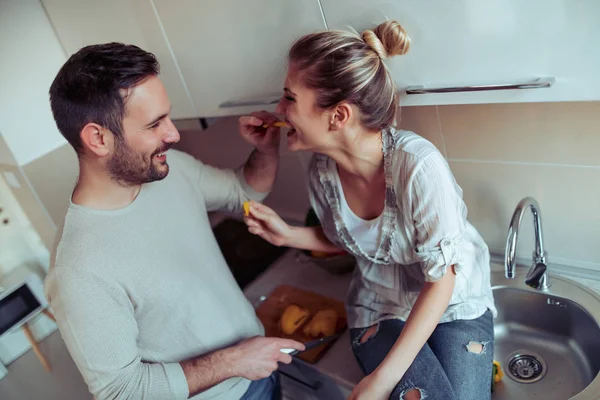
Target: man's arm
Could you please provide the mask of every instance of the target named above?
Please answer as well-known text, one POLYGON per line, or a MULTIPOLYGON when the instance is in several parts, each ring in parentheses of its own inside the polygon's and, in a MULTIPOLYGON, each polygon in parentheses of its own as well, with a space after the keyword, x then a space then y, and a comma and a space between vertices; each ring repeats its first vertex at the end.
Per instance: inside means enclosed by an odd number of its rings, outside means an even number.
POLYGON ((59 329, 71 356, 75 362, 85 381, 91 394, 98 400, 130 399, 182 400, 187 399, 189 394, 186 379, 178 362, 150 363, 142 360, 137 347, 137 340, 140 333, 134 314, 134 307, 124 289, 115 283, 89 273, 79 273, 67 267, 63 274, 57 268, 48 275, 45 283, 46 295, 53 310, 59 329))
POLYGON ((270 125, 278 121, 274 115, 265 111, 262 111, 253 113, 249 116, 242 116, 239 120, 239 129, 242 137, 256 148, 251 154, 244 167, 244 176, 246 181, 252 188, 258 192, 263 193, 270 191, 275 181, 278 169, 279 161, 280 129, 274 126, 263 128, 264 124, 270 125))
POLYGON ((279 164, 279 153, 271 151, 262 151, 256 148, 250 155, 243 168, 244 176, 246 181, 256 192, 263 193, 269 192, 274 184, 277 175, 279 164))
POLYGON ((229 378, 238 376, 250 379, 258 379, 269 376, 277 367, 277 362, 290 363, 292 358, 288 355, 279 350, 288 347, 304 349, 301 343, 286 339, 257 337, 246 340, 227 348, 186 361, 178 362, 147 362, 142 360, 137 347, 137 338, 145 332, 140 332, 133 313, 133 306, 127 294, 117 285, 97 277, 81 276, 49 274, 46 284, 47 296, 54 311, 61 334, 71 355, 95 399, 100 400, 128 400, 144 398, 150 400, 185 400, 191 395, 208 389, 229 378))
POLYGON ((190 397, 207 389, 229 378, 237 376, 252 380, 262 379, 267 377, 278 368, 278 362, 289 364, 292 360, 291 356, 280 351, 283 348, 292 348, 303 350, 304 346, 300 343, 292 340, 276 338, 255 337, 246 340, 234 346, 213 352, 181 363, 188 385, 190 397))

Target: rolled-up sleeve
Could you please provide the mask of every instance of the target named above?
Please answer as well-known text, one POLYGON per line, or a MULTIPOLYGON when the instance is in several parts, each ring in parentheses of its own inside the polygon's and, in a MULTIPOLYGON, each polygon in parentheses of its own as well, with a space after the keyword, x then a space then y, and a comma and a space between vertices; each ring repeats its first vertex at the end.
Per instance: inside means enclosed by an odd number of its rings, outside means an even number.
POLYGON ((260 202, 264 200, 269 193, 259 193, 251 187, 244 179, 243 166, 235 170, 227 169, 221 169, 200 163, 200 186, 203 193, 206 205, 208 211, 221 210, 226 210, 232 212, 241 212, 243 202, 250 200, 260 202))
POLYGON ((410 193, 410 200, 416 234, 415 254, 422 264, 425 281, 432 282, 439 280, 444 276, 450 266, 455 265, 455 271, 459 273, 461 265, 461 245, 467 224, 466 220, 467 210, 462 197, 462 191, 456 182, 445 159, 439 152, 435 152, 420 161, 413 176, 410 193))

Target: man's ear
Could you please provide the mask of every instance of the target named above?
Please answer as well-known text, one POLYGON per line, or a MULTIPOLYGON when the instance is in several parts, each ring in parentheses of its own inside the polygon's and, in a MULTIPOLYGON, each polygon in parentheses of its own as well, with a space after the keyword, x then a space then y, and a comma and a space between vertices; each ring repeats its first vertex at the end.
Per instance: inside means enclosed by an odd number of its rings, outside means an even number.
POLYGON ((85 148, 97 155, 97 156, 102 157, 107 155, 113 147, 113 136, 110 131, 95 123, 87 123, 80 132, 80 137, 84 148, 85 148))
POLYGON ((351 105, 346 102, 341 102, 334 108, 330 118, 330 130, 337 131, 343 128, 350 120, 353 114, 353 110, 351 105))

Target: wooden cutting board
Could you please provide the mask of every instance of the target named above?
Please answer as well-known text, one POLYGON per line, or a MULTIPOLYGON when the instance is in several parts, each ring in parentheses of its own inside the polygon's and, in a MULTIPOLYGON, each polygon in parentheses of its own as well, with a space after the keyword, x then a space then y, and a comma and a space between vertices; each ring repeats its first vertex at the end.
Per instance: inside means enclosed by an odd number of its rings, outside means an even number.
MULTIPOLYGON (((258 307, 256 311, 258 317, 264 325, 266 336, 289 338, 296 340, 303 343, 316 339, 303 334, 300 327, 292 336, 282 333, 279 327, 279 321, 284 311, 289 305, 294 304, 309 310, 311 314, 306 323, 307 323, 317 311, 328 308, 332 308, 336 310, 339 316, 337 324, 336 333, 341 333, 346 329, 347 323, 347 318, 344 303, 312 292, 299 289, 289 285, 281 285, 276 288, 258 307)), ((318 347, 298 354, 297 357, 309 363, 316 363, 333 344, 336 341, 331 341, 318 347)))

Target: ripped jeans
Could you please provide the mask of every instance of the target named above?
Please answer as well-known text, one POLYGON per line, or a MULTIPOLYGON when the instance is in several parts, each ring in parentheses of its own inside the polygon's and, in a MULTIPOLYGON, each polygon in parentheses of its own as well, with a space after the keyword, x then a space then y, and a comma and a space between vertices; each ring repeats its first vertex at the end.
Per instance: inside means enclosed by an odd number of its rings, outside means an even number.
MULTIPOLYGON (((392 393, 390 399, 397 400, 413 389, 420 389, 421 399, 442 400, 485 400, 491 398, 491 385, 493 362, 493 315, 489 310, 479 318, 472 320, 458 320, 438 324, 434 331, 392 393)), ((363 336, 369 328, 350 329, 353 352, 363 372, 369 375, 381 363, 398 338, 405 322, 400 320, 385 320, 378 324, 377 331, 364 342, 360 343, 363 336)))

